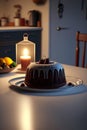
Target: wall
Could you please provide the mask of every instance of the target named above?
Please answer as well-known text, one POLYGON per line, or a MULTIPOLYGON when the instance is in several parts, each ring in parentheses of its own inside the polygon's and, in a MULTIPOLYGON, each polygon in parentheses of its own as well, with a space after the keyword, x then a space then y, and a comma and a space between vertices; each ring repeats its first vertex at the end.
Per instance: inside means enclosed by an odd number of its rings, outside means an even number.
POLYGON ((0 2, 0 18, 3 14, 4 16, 4 10, 3 9, 4 5, 4 1, 2 0, 0 2))
POLYGON ((20 4, 22 7, 22 17, 26 18, 27 20, 29 16, 28 15, 28 11, 31 10, 36 9, 34 10, 39 10, 42 14, 42 49, 41 47, 42 53, 42 57, 44 56, 48 57, 49 52, 48 51, 49 35, 48 37, 49 33, 48 35, 49 30, 48 32, 49 28, 49 0, 47 0, 45 4, 43 5, 36 5, 35 2, 34 4, 32 0, 0 0, 0 7, 1 7, 4 9, 2 11, 1 8, 0 9, 0 13, 1 11, 0 17, 2 17, 2 15, 9 17, 10 21, 13 21, 15 16, 15 11, 16 11, 14 7, 12 7, 16 4, 20 4))
MULTIPOLYGON (((86 12, 86 10, 81 10, 81 4, 82 0, 63 0, 64 8, 63 18, 62 19, 58 17, 57 10, 58 4, 58 0, 50 0, 50 32, 50 49, 49 51, 50 59, 55 60, 62 63, 67 64, 75 65, 75 44, 76 46, 75 35, 76 31, 78 31, 78 30, 82 32, 87 33, 87 19, 85 18, 86 12), (58 26, 68 28, 65 30, 57 31, 57 29, 56 29, 58 26)), ((83 7, 87 6, 87 1, 85 1, 85 6, 83 7)), ((86 59, 87 61, 87 58, 86 59)))

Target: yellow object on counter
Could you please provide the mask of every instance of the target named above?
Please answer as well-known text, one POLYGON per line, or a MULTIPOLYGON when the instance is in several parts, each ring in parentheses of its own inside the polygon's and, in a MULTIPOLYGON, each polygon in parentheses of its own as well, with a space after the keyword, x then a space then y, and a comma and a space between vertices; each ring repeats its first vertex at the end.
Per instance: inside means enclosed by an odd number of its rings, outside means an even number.
POLYGON ((11 65, 13 62, 13 60, 9 57, 4 57, 4 59, 7 65, 11 65))

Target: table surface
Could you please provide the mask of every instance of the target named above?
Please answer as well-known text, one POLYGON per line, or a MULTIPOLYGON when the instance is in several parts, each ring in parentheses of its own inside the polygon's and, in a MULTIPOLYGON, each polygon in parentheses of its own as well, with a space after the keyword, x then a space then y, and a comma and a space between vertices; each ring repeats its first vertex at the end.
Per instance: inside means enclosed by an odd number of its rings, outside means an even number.
MULTIPOLYGON (((25 76, 25 74, 15 72, 14 70, 13 72, 6 74, 0 74, 0 130, 87 130, 87 91, 81 93, 66 95, 60 94, 62 95, 57 95, 56 92, 53 92, 53 94, 47 93, 29 92, 25 93, 18 92, 11 89, 10 89, 8 81, 13 78, 20 76, 25 76)), ((83 68, 66 65, 62 65, 64 66, 66 76, 78 77, 83 80, 84 80, 84 83, 87 83, 87 69, 83 69, 83 68)))

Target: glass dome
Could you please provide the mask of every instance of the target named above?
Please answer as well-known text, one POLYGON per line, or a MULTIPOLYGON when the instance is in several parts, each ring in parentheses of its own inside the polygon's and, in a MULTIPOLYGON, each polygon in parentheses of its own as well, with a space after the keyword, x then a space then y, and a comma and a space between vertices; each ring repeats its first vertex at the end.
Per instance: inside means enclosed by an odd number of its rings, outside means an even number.
POLYGON ((17 43, 16 46, 16 63, 19 64, 20 64, 20 57, 23 56, 30 56, 31 58, 31 62, 35 62, 35 49, 36 51, 35 47, 36 49, 35 43, 28 40, 28 35, 26 32, 23 36, 23 40, 22 41, 17 43))

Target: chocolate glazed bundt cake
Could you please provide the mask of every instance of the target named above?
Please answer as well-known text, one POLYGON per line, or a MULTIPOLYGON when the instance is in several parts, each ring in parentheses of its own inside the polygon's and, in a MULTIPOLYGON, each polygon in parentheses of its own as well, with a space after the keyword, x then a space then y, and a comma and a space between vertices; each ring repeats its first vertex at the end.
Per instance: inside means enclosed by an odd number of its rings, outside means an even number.
POLYGON ((55 62, 52 62, 47 59, 46 60, 42 61, 44 60, 40 60, 39 62, 34 62, 29 65, 26 72, 25 80, 25 84, 30 87, 32 88, 45 89, 52 89, 61 87, 66 84, 65 74, 63 66, 59 63, 55 62))

